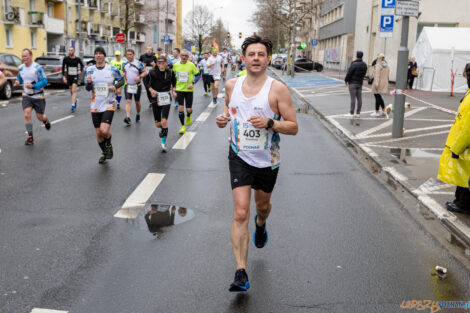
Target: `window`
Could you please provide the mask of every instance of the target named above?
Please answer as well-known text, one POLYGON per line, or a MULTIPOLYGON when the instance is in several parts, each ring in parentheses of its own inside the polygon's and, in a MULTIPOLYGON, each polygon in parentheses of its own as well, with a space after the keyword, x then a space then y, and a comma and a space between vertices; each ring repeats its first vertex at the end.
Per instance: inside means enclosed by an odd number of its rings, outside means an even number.
POLYGON ((69 7, 68 10, 68 21, 71 22, 72 20, 72 7, 69 7))
POLYGON ((37 47, 37 42, 36 33, 35 31, 31 31, 31 48, 36 49, 37 47))
POLYGON ((6 48, 13 48, 13 38, 12 29, 8 27, 5 28, 5 32, 6 44, 5 42, 6 48))
POLYGON ((30 11, 34 11, 36 9, 35 2, 37 1, 33 0, 28 1, 30 2, 30 11))
POLYGON ((54 4, 52 3, 48 3, 48 7, 47 8, 48 12, 48 16, 51 17, 53 17, 54 13, 53 15, 53 8, 54 4))

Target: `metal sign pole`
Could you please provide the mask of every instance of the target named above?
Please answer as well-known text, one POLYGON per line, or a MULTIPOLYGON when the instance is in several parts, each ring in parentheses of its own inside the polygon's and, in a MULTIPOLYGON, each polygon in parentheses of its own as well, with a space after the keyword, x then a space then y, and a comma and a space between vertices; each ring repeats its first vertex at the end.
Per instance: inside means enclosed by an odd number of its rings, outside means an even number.
MULTIPOLYGON (((407 45, 408 41, 409 25, 409 16, 403 16, 402 25, 401 41, 401 45, 398 51, 397 64, 397 68, 396 87, 397 91, 406 89, 407 79, 407 67, 408 63, 409 51, 407 45)), ((401 92, 397 92, 395 95, 394 109, 393 116, 393 123, 392 138, 399 138, 403 137, 404 113, 405 95, 401 92)))

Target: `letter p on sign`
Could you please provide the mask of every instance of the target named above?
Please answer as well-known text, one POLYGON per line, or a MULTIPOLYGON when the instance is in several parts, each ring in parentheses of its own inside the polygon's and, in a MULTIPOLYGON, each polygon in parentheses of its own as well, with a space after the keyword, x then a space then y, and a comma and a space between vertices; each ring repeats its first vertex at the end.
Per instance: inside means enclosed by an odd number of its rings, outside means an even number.
POLYGON ((392 9, 395 8, 395 4, 396 0, 382 0, 382 8, 392 9))

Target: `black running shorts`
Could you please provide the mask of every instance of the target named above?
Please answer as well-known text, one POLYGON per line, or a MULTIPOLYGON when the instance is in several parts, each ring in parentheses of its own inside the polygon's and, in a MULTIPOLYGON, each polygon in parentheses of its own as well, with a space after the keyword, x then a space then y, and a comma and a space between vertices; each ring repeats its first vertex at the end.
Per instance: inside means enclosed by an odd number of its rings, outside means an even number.
POLYGON ((153 102, 151 103, 154 117, 155 122, 161 122, 162 119, 168 119, 170 109, 171 105, 158 106, 157 102, 153 102))
POLYGON ((229 166, 231 181, 232 190, 238 187, 250 185, 254 190, 261 190, 266 193, 272 193, 276 182, 279 170, 279 166, 274 171, 271 167, 261 168, 254 167, 245 162, 235 153, 231 147, 229 149, 229 166))
POLYGON ((67 75, 66 80, 67 78, 67 84, 69 87, 73 85, 73 84, 77 84, 78 86, 78 75, 74 76, 67 75))
POLYGON ((186 108, 192 108, 193 100, 193 92, 187 92, 177 91, 177 96, 176 101, 177 101, 179 105, 185 105, 186 108))
POLYGON ((111 125, 113 119, 114 111, 110 110, 106 110, 108 111, 93 113, 91 113, 92 117, 93 124, 95 128, 100 128, 101 123, 106 123, 111 125))
POLYGON ((137 89, 137 93, 134 94, 130 93, 127 92, 128 87, 127 83, 124 90, 125 95, 125 99, 128 100, 132 100, 133 96, 134 98, 134 100, 138 102, 139 101, 140 101, 141 94, 142 90, 142 85, 138 85, 137 89))

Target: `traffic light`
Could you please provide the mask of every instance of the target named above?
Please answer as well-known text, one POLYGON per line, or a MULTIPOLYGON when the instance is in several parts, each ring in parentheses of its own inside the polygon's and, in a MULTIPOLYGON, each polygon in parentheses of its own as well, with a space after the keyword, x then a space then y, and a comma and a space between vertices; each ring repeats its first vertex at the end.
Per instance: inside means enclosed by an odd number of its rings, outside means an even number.
POLYGON ((230 38, 230 32, 227 32, 227 38, 230 38))
POLYGON ((239 33, 239 37, 241 40, 242 36, 242 33, 240 31, 239 33))

